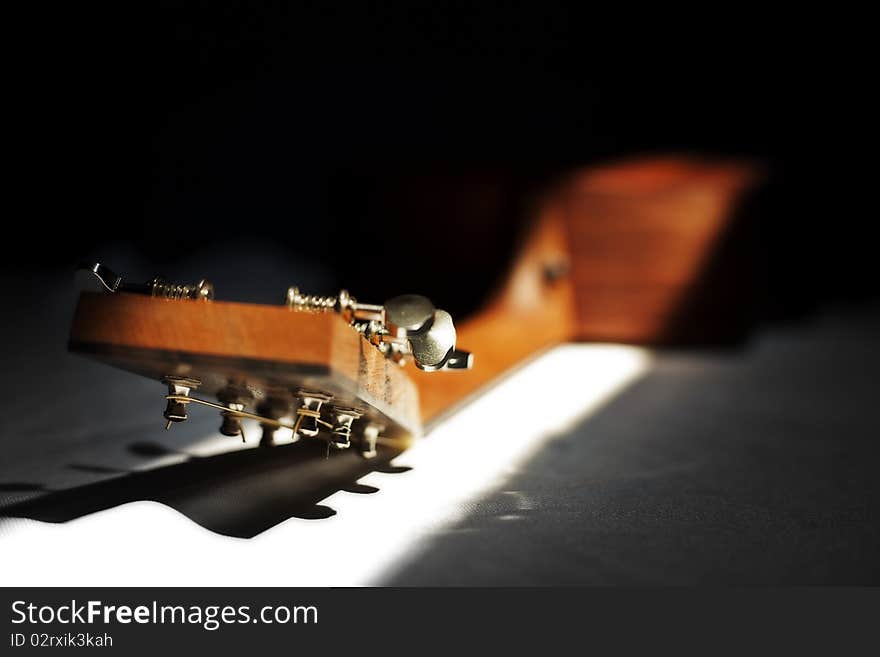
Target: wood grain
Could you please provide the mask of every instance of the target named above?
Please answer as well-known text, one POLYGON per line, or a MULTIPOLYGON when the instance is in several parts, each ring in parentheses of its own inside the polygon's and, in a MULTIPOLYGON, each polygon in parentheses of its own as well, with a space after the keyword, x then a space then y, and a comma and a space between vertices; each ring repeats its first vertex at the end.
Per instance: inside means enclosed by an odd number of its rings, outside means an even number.
POLYGON ((81 296, 72 325, 69 349, 156 380, 168 375, 195 377, 203 382, 199 393, 213 394, 229 382, 244 383, 260 394, 275 390, 295 390, 300 387, 329 390, 348 403, 362 401, 411 434, 421 433, 417 389, 398 366, 394 365, 336 315, 296 313, 285 307, 225 302, 176 301, 131 294, 85 294, 81 296))
POLYGON ((733 220, 740 196, 758 177, 754 166, 728 162, 712 162, 685 157, 639 159, 576 171, 549 190, 536 208, 533 229, 526 239, 502 288, 484 310, 459 325, 458 346, 475 354, 474 370, 430 375, 413 370, 412 375, 419 388, 423 421, 430 423, 527 358, 555 344, 576 339, 653 344, 676 338, 670 320, 679 319, 683 301, 702 277, 705 264, 733 220), (545 274, 561 264, 568 274, 554 281, 545 274))
MULTIPOLYGON (((577 301, 576 338, 586 340, 602 340, 649 344, 679 342, 686 337, 700 337, 699 330, 682 331, 682 323, 699 321, 682 310, 691 303, 714 255, 733 228, 742 195, 758 180, 758 170, 752 165, 730 162, 710 162, 691 157, 641 159, 573 173, 561 188, 558 201, 564 205, 565 220, 572 257, 573 283, 577 301)), ((717 312, 733 314, 737 311, 732 305, 717 312)), ((710 339, 707 327, 702 335, 710 339)))

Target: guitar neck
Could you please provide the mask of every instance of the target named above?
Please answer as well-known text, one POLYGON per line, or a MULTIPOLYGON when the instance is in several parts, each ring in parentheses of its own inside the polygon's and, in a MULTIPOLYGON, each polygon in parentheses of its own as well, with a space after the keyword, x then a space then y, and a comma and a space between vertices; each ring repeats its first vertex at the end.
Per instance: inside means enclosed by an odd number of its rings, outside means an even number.
MULTIPOLYGON (((550 346, 574 339, 660 345, 687 342, 695 334, 701 337, 729 331, 729 326, 711 326, 714 317, 735 317, 736 289, 721 297, 705 293, 707 277, 718 272, 716 254, 738 221, 737 211, 744 192, 758 179, 756 168, 745 164, 708 162, 683 158, 648 159, 574 173, 546 195, 502 289, 480 313, 460 325, 460 341, 476 354, 478 367, 453 377, 433 378, 416 374, 423 420, 430 424, 506 371, 550 346)), ((736 286, 739 280, 736 262, 724 276, 736 286)), ((711 289, 726 289, 716 281, 711 289)))
POLYGON ((510 369, 548 348, 573 338, 575 324, 573 286, 568 275, 569 263, 564 224, 561 215, 548 208, 539 218, 527 240, 523 243, 505 284, 481 312, 461 323, 458 330, 459 342, 477 355, 474 369, 437 377, 415 371, 412 377, 419 391, 421 415, 426 426, 431 425, 510 369))

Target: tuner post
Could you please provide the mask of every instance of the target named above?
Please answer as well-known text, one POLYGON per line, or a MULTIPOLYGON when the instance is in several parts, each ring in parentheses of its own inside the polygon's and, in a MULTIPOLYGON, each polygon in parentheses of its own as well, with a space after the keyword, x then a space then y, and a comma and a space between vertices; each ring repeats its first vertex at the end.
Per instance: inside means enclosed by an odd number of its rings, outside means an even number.
POLYGON ((352 423, 363 416, 363 410, 342 406, 333 406, 331 412, 334 419, 330 442, 333 447, 337 449, 348 449, 351 445, 352 423))
POLYGON ((366 425, 362 431, 358 442, 359 454, 365 459, 371 459, 377 457, 377 446, 380 434, 385 428, 383 425, 376 424, 371 422, 366 425))
POLYGON ((270 421, 262 421, 260 425, 262 429, 262 434, 259 445, 262 447, 270 447, 274 445, 274 436, 279 427, 277 421, 289 413, 290 407, 290 403, 287 399, 277 396, 269 396, 256 407, 256 413, 270 421))
POLYGON ((188 418, 186 406, 188 402, 180 397, 188 397, 191 391, 198 388, 201 382, 195 379, 180 377, 166 376, 161 380, 168 386, 168 395, 178 397, 175 399, 168 399, 166 403, 166 407, 163 415, 167 422, 165 428, 169 431, 174 423, 185 421, 188 418))
MULTIPOLYGON (((214 295, 214 289, 212 284, 204 279, 199 280, 196 284, 176 284, 157 277, 148 284, 149 292, 151 296, 171 299, 185 299, 205 301, 209 301, 213 299, 214 295)), ((123 291, 131 291, 127 289, 123 291)))
POLYGON ((221 425, 219 430, 222 435, 233 437, 240 436, 245 443, 245 435, 241 424, 242 414, 246 406, 253 398, 253 394, 244 386, 231 384, 217 393, 217 399, 226 409, 221 412, 221 425))
POLYGON ((321 419, 321 411, 322 405, 332 399, 332 395, 319 392, 300 390, 297 394, 301 405, 296 410, 296 414, 297 418, 295 426, 294 433, 306 437, 312 438, 318 435, 320 429, 320 425, 331 426, 326 422, 321 419))

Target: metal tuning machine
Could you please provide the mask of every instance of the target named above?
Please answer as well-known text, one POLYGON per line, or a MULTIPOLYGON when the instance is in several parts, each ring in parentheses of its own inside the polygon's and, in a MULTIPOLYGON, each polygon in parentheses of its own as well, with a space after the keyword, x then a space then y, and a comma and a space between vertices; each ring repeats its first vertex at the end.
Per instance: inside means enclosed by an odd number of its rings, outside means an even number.
POLYGON ((209 301, 213 299, 214 293, 213 285, 204 279, 195 284, 182 284, 170 283, 159 276, 144 284, 132 283, 125 281, 108 267, 100 263, 83 263, 77 269, 77 276, 80 287, 84 289, 95 289, 112 293, 123 292, 140 294, 171 299, 188 299, 209 301))
POLYGON ((288 307, 296 311, 317 313, 335 312, 340 315, 390 359, 402 364, 410 357, 418 368, 427 371, 435 371, 445 369, 470 369, 473 365, 473 355, 456 347, 456 332, 451 315, 444 310, 436 309, 431 301, 424 296, 408 294, 395 297, 380 305, 360 303, 344 289, 336 296, 318 296, 302 294, 297 286, 288 288, 286 300, 288 307))
POLYGON ((258 404, 254 414, 245 409, 254 402, 254 397, 246 387, 231 383, 217 393, 218 402, 196 397, 190 394, 201 385, 200 381, 188 378, 167 376, 162 379, 167 386, 165 418, 167 422, 166 429, 187 419, 187 405, 194 404, 219 410, 222 420, 220 434, 245 438, 241 423, 245 419, 258 421, 264 430, 259 444, 262 448, 274 445, 273 434, 278 429, 285 428, 291 430, 295 440, 316 439, 326 443, 327 453, 354 448, 365 459, 375 458, 378 443, 396 444, 394 440, 380 436, 385 427, 369 419, 364 409, 334 404, 332 395, 318 391, 300 390, 285 399, 278 390, 258 404), (292 415, 293 421, 285 420, 292 415))

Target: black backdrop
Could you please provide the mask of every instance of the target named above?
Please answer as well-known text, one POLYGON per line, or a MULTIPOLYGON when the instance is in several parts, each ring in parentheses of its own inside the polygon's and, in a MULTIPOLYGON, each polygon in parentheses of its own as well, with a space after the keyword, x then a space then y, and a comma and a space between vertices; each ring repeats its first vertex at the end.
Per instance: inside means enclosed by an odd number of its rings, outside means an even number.
MULTIPOLYGON (((419 289, 471 308, 485 291, 460 291, 478 270, 497 270, 507 257, 514 233, 461 225, 438 230, 435 218, 415 216, 392 234, 375 229, 381 214, 371 200, 375 180, 400 171, 442 170, 451 177, 502 173, 509 188, 523 191, 570 167, 638 153, 674 151, 753 158, 767 165, 769 180, 758 200, 763 244, 762 287, 767 316, 797 315, 823 301, 872 297, 876 292, 866 200, 870 198, 871 173, 853 158, 853 152, 867 151, 862 42, 855 31, 843 43, 830 40, 840 32, 831 18, 803 26, 803 17, 772 16, 743 7, 660 17, 632 8, 613 18, 573 5, 410 2, 394 8, 386 3, 211 4, 211 8, 160 3, 148 9, 44 7, 22 21, 9 68, 9 156, 14 174, 6 215, 5 268, 70 268, 78 259, 125 245, 158 268, 208 250, 231 250, 243 239, 329 266, 338 280, 371 296, 398 291, 401 272, 419 289), (462 230, 462 266, 444 274, 443 254, 462 230)), ((229 269, 243 266, 230 257, 229 269)))

